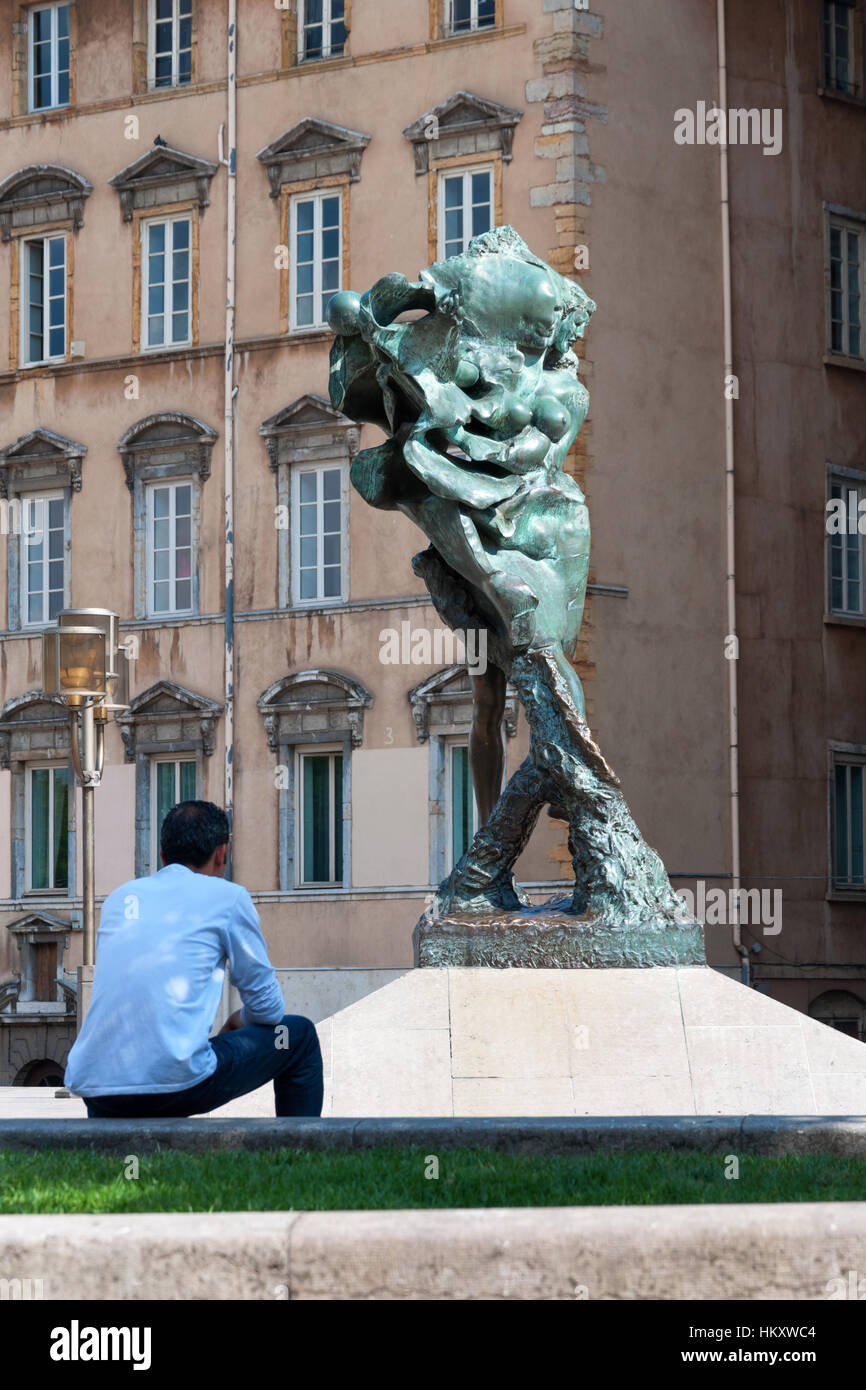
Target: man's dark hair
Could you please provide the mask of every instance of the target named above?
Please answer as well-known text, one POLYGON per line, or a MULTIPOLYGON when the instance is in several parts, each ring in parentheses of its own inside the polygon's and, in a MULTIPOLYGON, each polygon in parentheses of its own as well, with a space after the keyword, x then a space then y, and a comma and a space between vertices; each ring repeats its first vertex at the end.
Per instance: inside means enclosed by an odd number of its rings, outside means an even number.
POLYGON ((230 836, 228 818, 224 810, 213 803, 199 800, 187 800, 177 804, 167 813, 161 829, 160 846, 165 865, 176 863, 196 869, 200 868, 208 862, 218 846, 228 843, 230 836))

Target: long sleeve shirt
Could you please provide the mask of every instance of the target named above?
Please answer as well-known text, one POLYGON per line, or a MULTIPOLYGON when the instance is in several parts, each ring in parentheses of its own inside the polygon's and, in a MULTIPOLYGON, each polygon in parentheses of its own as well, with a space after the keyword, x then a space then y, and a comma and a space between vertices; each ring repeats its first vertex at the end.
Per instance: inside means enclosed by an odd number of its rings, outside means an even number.
POLYGON ((180 1091, 200 1083, 214 1071, 218 1062, 208 1038, 220 1002, 226 963, 243 1002, 242 1023, 276 1025, 286 1013, 281 990, 270 962, 254 904, 244 887, 172 863, 150 877, 130 881, 113 891, 104 901, 98 933, 91 1003, 80 1034, 69 1053, 64 1084, 77 1095, 89 1096, 180 1091))

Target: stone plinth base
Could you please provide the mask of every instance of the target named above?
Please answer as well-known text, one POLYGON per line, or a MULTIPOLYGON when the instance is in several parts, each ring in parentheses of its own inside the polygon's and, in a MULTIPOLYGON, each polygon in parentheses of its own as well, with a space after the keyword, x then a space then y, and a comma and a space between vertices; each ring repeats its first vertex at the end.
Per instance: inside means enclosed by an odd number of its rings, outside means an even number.
POLYGON ((537 969, 637 967, 701 965, 706 961, 702 926, 692 919, 677 922, 661 918, 632 926, 613 926, 581 918, 570 911, 570 898, 512 911, 503 910, 487 913, 438 915, 428 911, 418 922, 413 937, 416 967, 527 967, 537 969))
POLYGON ((617 1116, 866 1114, 866 1046, 705 966, 687 968, 623 969, 422 969, 412 971, 319 1023, 326 1075, 325 1114, 337 1116, 617 1116))

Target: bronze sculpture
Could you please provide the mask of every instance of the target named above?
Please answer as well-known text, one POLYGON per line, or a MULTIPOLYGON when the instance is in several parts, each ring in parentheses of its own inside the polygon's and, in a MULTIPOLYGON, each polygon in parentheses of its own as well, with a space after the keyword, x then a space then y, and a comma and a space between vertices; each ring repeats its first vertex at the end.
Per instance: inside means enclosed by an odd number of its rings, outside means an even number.
POLYGON ((583 493, 564 465, 590 401, 572 347, 596 307, 582 289, 535 257, 513 229, 501 226, 476 238, 465 253, 424 269, 415 283, 396 273, 381 278, 363 297, 344 291, 332 299, 328 318, 337 335, 331 354, 331 400, 353 419, 379 424, 390 436, 382 445, 359 452, 352 465, 351 482, 371 506, 404 511, 426 534, 432 545, 412 560, 442 618, 453 628, 484 628, 492 667, 484 685, 476 688, 474 769, 483 825, 415 930, 418 964, 565 965, 642 965, 704 962, 702 931, 673 891, 659 856, 645 844, 586 721, 583 689, 571 660, 580 630, 588 573, 590 527, 583 493), (544 805, 567 817, 575 883, 571 900, 531 908, 514 883, 512 869, 544 805), (520 695, 531 729, 530 753, 491 808, 498 756, 491 735, 507 675, 520 695))

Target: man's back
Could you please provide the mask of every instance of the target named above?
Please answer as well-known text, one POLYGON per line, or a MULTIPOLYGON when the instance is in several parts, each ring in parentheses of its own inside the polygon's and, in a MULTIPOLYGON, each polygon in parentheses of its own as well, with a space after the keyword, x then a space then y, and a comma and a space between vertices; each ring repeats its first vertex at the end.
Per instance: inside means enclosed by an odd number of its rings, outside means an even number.
POLYGON ((254 905, 245 889, 220 877, 199 873, 173 862, 150 877, 129 881, 108 896, 102 910, 91 1004, 81 1033, 69 1055, 65 1082, 71 1090, 89 1096, 170 1092, 192 1087, 213 1073, 217 1061, 207 1039, 219 1005, 227 958, 233 981, 241 990, 248 1023, 277 1023, 283 1013, 282 996, 266 951, 254 905))

